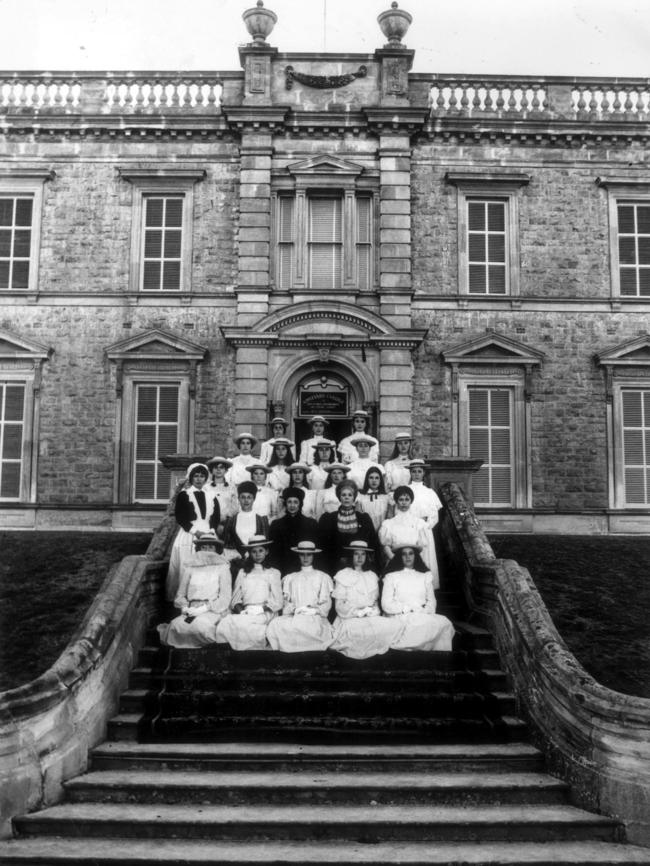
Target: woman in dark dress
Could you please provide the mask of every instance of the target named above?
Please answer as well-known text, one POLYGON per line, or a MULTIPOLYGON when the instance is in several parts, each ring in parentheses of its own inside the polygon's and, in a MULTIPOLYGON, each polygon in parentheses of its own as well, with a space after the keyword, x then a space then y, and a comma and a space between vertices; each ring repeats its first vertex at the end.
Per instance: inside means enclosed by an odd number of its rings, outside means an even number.
POLYGON ((356 502, 358 491, 356 483, 348 478, 337 484, 336 493, 340 503, 337 511, 323 514, 318 522, 319 534, 319 547, 322 548, 327 570, 333 575, 346 565, 346 549, 353 540, 365 540, 375 557, 378 551, 378 539, 370 515, 357 511, 356 502))
POLYGON ((284 489, 281 494, 285 510, 285 514, 271 523, 268 537, 273 543, 270 554, 270 564, 281 571, 282 576, 300 570, 300 559, 293 549, 302 541, 316 542, 318 535, 318 524, 313 518, 307 517, 301 512, 305 496, 305 490, 301 487, 290 487, 284 489))

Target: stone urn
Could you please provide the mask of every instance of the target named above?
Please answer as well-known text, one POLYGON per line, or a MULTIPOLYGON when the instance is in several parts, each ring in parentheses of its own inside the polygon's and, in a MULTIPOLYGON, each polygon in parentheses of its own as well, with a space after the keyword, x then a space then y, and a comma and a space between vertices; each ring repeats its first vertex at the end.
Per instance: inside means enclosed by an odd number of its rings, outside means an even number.
POLYGON ((402 49, 401 40, 406 33, 412 21, 411 14, 398 8, 398 3, 394 1, 391 5, 391 9, 380 14, 377 19, 380 27, 384 35, 388 40, 388 47, 394 48, 398 47, 402 49))
POLYGON ((242 17, 255 45, 266 45, 266 40, 277 21, 277 15, 271 10, 264 8, 263 4, 263 0, 257 0, 256 7, 248 9, 242 13, 242 17))

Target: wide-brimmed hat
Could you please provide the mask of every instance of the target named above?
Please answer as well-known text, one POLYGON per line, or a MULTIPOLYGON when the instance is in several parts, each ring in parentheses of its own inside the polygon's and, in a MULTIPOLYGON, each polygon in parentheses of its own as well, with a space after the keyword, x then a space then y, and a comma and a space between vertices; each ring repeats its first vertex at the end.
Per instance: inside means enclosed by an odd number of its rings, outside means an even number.
POLYGON ((363 409, 357 409, 352 413, 352 417, 359 416, 366 418, 369 418, 369 412, 363 409))
POLYGON ((210 476, 210 472, 206 464, 199 462, 195 462, 190 465, 187 470, 186 479, 189 481, 194 473, 200 471, 204 474, 209 478, 210 476))
POLYGON ((329 464, 329 465, 325 467, 325 472, 330 473, 335 469, 339 469, 347 473, 351 471, 351 466, 338 462, 334 462, 329 464))
POLYGON ((412 440, 412 434, 408 433, 399 433, 395 435, 394 440, 395 442, 401 440, 408 440, 408 441, 412 440))
POLYGON ((296 546, 291 548, 292 551, 298 553, 310 553, 314 554, 321 553, 321 549, 317 548, 315 543, 313 541, 309 541, 300 541, 296 546))
POLYGON ((391 546, 393 553, 395 553, 400 550, 407 548, 413 549, 419 552, 422 550, 422 546, 416 542, 417 543, 405 543, 401 542, 391 546))
POLYGON ((312 467, 304 463, 299 462, 295 462, 284 468, 287 473, 289 473, 295 469, 299 469, 303 470, 307 474, 312 471, 312 467))
POLYGON ((233 467, 232 461, 231 461, 225 457, 219 455, 210 459, 207 463, 207 468, 211 469, 216 465, 223 465, 227 468, 233 467))
POLYGON ((280 444, 284 445, 288 447, 295 447, 295 442, 286 437, 275 437, 268 441, 273 446, 280 444))
POLYGON ((356 446, 360 443, 364 442, 370 445, 376 444, 376 440, 364 433, 363 434, 359 434, 350 439, 351 444, 356 446))
POLYGON ((420 467, 425 468, 426 465, 424 460, 420 458, 414 458, 407 464, 407 468, 420 467))
POLYGON ((279 423, 283 424, 286 428, 288 425, 288 421, 284 418, 280 416, 276 416, 271 420, 270 425, 272 426, 279 423))
POLYGON ((317 421, 319 421, 326 425, 329 425, 329 422, 324 416, 320 415, 315 415, 310 418, 308 423, 311 425, 312 424, 317 421))
POLYGON ((273 472, 272 468, 260 462, 256 462, 248 465, 245 468, 246 471, 252 474, 254 470, 258 469, 262 469, 267 475, 273 472))
POLYGON ((281 493, 281 497, 285 503, 288 498, 298 498, 302 504, 304 500, 305 496, 305 492, 304 488, 300 488, 292 486, 290 486, 283 489, 281 493))
POLYGON ((249 432, 245 431, 236 435, 233 439, 234 443, 239 446, 240 441, 243 439, 248 439, 251 441, 253 446, 257 443, 258 439, 249 432))
POLYGON ((323 438, 318 440, 310 446, 314 449, 323 448, 327 448, 331 449, 336 447, 336 443, 334 441, 323 438))
POLYGON ((351 541, 347 546, 342 547, 344 550, 353 551, 361 551, 369 553, 373 551, 372 550, 367 541, 360 539, 351 541))
POLYGON ((248 543, 242 545, 243 548, 249 550, 254 548, 263 547, 267 547, 273 543, 273 541, 269 540, 263 535, 254 535, 249 538, 248 543))
POLYGON ((193 541, 195 548, 209 544, 213 544, 223 548, 225 542, 213 531, 203 532, 202 536, 194 536, 193 541))

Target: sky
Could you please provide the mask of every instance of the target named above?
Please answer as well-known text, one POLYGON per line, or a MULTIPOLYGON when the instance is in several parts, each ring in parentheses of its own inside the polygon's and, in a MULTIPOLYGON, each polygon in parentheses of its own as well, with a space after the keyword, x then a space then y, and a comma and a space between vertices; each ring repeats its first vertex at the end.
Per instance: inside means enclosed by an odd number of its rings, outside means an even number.
MULTIPOLYGON (((467 0, 444 3, 440 0, 400 0, 399 6, 413 15, 413 23, 403 42, 416 52, 413 72, 631 77, 650 77, 650 3, 646 0, 467 0)), ((250 40, 241 17, 243 11, 256 4, 253 0, 35 0, 0 0, 1 70, 76 71, 192 70, 221 71, 240 69, 237 46, 250 40)), ((376 22, 377 15, 390 7, 390 0, 265 0, 265 5, 277 14, 278 20, 268 42, 283 52, 347 51, 369 53, 382 46, 385 40, 376 22)))

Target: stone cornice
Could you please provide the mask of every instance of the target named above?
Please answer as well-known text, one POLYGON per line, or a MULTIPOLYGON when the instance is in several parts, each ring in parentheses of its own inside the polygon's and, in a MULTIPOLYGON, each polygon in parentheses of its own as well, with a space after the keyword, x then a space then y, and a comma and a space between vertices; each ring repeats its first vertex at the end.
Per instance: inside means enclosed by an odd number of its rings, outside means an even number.
POLYGON ((245 346, 252 346, 268 348, 272 346, 284 348, 299 349, 326 347, 332 349, 379 349, 397 348, 412 351, 418 348, 427 332, 420 329, 397 331, 392 334, 376 334, 343 336, 333 333, 314 336, 303 335, 297 336, 279 334, 267 332, 256 332, 244 327, 222 327, 221 331, 226 342, 237 348, 245 346))

